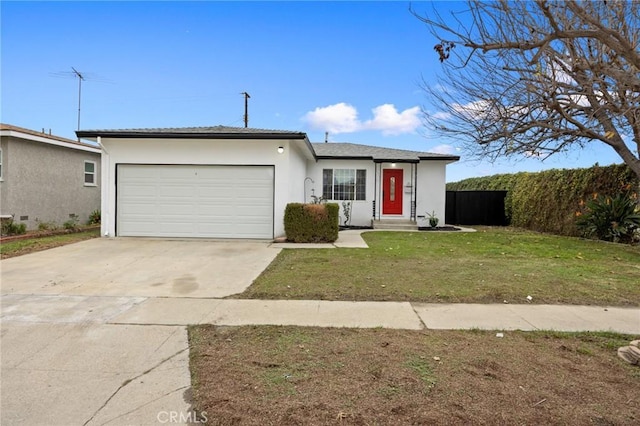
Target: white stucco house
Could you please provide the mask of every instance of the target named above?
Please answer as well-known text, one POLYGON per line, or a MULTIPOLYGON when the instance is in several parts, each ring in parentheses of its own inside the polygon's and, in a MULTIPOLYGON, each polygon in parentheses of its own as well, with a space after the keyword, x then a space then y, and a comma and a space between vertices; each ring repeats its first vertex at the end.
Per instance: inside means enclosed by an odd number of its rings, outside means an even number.
POLYGON ((427 212, 434 211, 444 224, 446 165, 458 160, 457 156, 403 150, 346 143, 310 143, 306 134, 302 132, 216 126, 212 127, 104 130, 84 130, 76 132, 79 137, 97 142, 102 147, 102 234, 106 236, 178 237, 268 239, 284 235, 283 217, 286 205, 291 202, 310 202, 314 195, 342 205, 342 200, 352 200, 352 226, 369 226, 382 219, 415 222, 427 212))

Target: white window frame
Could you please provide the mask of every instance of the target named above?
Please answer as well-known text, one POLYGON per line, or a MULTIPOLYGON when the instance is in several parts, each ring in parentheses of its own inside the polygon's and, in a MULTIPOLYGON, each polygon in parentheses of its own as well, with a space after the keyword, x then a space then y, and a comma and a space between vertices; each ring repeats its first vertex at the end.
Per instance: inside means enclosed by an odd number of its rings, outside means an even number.
POLYGON ((323 198, 325 194, 325 171, 331 170, 331 197, 325 199, 336 201, 366 201, 366 191, 367 171, 366 169, 346 168, 323 168, 323 198), (353 172, 354 180, 352 198, 334 198, 336 193, 336 175, 337 175, 336 171, 342 171, 340 172, 348 171, 353 172), (358 198, 358 189, 360 186, 362 190, 361 194, 362 198, 358 198), (358 179, 358 175, 362 175, 360 180, 358 179))
POLYGON ((89 186, 93 187, 97 186, 96 175, 96 163, 95 161, 85 160, 83 166, 83 176, 84 186, 89 186), (92 164, 93 166, 93 172, 87 172, 87 167, 86 169, 87 164, 92 164), (87 176, 89 175, 93 176, 92 177, 92 182, 86 182, 87 176))

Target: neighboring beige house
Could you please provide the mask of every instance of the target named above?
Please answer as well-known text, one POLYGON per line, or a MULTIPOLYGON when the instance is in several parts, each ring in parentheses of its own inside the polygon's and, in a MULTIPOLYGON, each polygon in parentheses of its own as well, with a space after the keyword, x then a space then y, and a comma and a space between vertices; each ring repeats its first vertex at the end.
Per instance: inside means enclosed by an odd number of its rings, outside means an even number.
POLYGON ((459 160, 456 156, 346 143, 311 143, 303 132, 215 126, 210 127, 145 129, 89 130, 75 132, 79 137, 95 141, 103 148, 102 165, 104 183, 102 190, 102 234, 106 236, 226 238, 267 239, 284 235, 284 212, 288 202, 310 202, 313 195, 339 204, 344 218, 343 201, 351 201, 351 226, 370 226, 380 220, 421 224, 427 211, 432 212, 445 224, 446 165, 459 160))
POLYGON ((28 229, 37 229, 40 222, 52 224, 60 227, 73 216, 77 216, 80 224, 87 223, 90 213, 100 209, 100 184, 101 150, 97 146, 19 127, 0 123, 0 215, 4 218, 12 216, 15 223, 25 223, 28 229))

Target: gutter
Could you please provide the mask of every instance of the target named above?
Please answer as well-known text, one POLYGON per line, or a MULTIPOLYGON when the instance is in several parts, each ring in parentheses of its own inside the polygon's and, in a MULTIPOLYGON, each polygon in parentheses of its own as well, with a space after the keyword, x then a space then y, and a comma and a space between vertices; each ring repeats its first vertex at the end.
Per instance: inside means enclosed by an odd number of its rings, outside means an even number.
POLYGON ((164 132, 133 132, 129 131, 117 132, 105 131, 107 132, 85 131, 76 131, 76 135, 81 138, 103 137, 114 138, 148 138, 171 139, 177 138, 186 139, 264 139, 268 140, 283 139, 307 139, 306 133, 215 133, 188 133, 174 132, 170 133, 164 132))

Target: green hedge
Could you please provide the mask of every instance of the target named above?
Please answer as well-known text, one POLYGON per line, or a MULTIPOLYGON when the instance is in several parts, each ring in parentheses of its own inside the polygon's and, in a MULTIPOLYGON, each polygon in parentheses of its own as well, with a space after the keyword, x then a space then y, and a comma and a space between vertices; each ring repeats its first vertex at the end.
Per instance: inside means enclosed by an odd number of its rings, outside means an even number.
POLYGON ((337 240, 339 228, 339 205, 335 203, 317 204, 290 203, 286 206, 284 220, 285 232, 288 241, 298 243, 316 243, 333 242, 337 240))
POLYGON ((629 188, 638 188, 639 183, 634 173, 625 164, 604 167, 596 166, 586 169, 556 169, 534 173, 523 172, 514 174, 504 174, 485 177, 468 179, 458 182, 447 184, 447 190, 508 190, 505 202, 505 213, 513 226, 521 227, 537 231, 565 235, 576 236, 581 235, 576 226, 576 216, 581 200, 587 200, 595 194, 615 196, 629 188))

